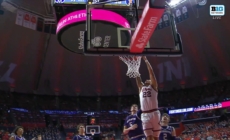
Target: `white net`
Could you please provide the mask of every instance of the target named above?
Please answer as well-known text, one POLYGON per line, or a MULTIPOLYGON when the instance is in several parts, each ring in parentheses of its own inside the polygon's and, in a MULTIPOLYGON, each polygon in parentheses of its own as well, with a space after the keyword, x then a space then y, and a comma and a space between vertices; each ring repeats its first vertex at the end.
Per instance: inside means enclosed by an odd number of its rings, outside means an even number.
POLYGON ((96 132, 90 132, 93 137, 95 133, 96 132))
POLYGON ((120 60, 121 60, 128 66, 128 70, 126 74, 128 76, 131 78, 135 78, 139 76, 140 76, 139 70, 142 56, 119 56, 120 60))

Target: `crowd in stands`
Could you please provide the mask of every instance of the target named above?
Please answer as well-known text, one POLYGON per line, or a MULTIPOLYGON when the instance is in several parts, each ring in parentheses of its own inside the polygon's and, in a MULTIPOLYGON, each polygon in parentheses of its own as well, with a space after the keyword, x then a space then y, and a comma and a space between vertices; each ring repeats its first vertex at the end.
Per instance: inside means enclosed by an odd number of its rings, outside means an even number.
MULTIPOLYGON (((134 103, 139 103, 139 98, 137 94, 128 96, 124 96, 118 97, 119 96, 107 97, 76 97, 60 96, 60 97, 44 95, 24 94, 16 93, 12 93, 1 91, 0 97, 0 104, 4 104, 5 106, 12 107, 16 107, 23 108, 31 110, 82 110, 87 111, 110 110, 125 110, 129 109, 130 105, 134 103)), ((226 98, 230 98, 229 91, 230 93, 230 81, 226 81, 222 82, 218 82, 213 84, 198 87, 194 88, 177 90, 166 92, 160 92, 158 98, 160 107, 187 107, 196 106, 202 104, 217 102, 222 101, 226 98)))
MULTIPOLYGON (((0 139, 3 140, 8 139, 11 132, 15 125, 22 125, 25 129, 25 136, 29 139, 31 139, 38 134, 42 134, 43 139, 51 140, 58 139, 63 135, 56 126, 46 128, 47 111, 43 110, 67 110, 58 115, 56 112, 48 113, 50 124, 56 121, 61 124, 66 131, 69 130, 71 133, 70 138, 76 131, 76 126, 80 123, 87 124, 87 114, 83 112, 94 112, 93 116, 97 119, 96 123, 100 125, 102 134, 105 137, 114 137, 115 133, 123 127, 121 123, 129 113, 130 106, 134 103, 138 103, 139 99, 138 95, 134 95, 118 97, 63 97, 55 97, 55 96, 24 94, 12 93, 1 91, 0 98, 0 139), (109 110, 116 110, 120 113, 109 112, 109 110), (11 108, 24 108, 21 110, 15 110, 11 108), (67 112, 71 109, 72 113, 67 112)), ((166 111, 170 109, 196 106, 204 104, 219 102, 224 100, 230 98, 230 82, 228 81, 208 85, 189 89, 184 89, 168 92, 163 92, 159 94, 159 105, 167 108, 161 111, 166 111)), ((228 121, 218 122, 205 122, 186 124, 186 130, 181 137, 182 139, 189 140, 199 140, 211 136, 216 139, 221 139, 222 135, 226 135, 230 138, 229 134, 230 129, 229 120, 228 121), (220 129, 222 131, 215 132, 220 129)), ((197 112, 170 115, 172 123, 186 122, 188 120, 193 120, 203 118, 208 118, 220 116, 224 113, 230 112, 230 108, 223 109, 219 109, 197 112)))
POLYGON ((218 140, 230 140, 230 119, 222 121, 219 121, 214 119, 214 120, 206 122, 201 122, 189 124, 184 125, 186 126, 186 130, 184 132, 180 137, 185 140, 193 140, 191 139, 198 140, 218 140))
MULTIPOLYGON (((212 136, 213 138, 218 139, 224 135, 227 135, 228 138, 230 138, 230 119, 228 121, 218 121, 223 112, 230 112, 229 108, 225 109, 221 109, 205 111, 197 112, 186 113, 177 115, 171 115, 171 123, 173 124, 182 122, 186 126, 184 132, 180 137, 184 140, 201 140, 202 137, 212 136), (207 122, 206 119, 210 118, 215 121, 207 122), (176 118, 175 116, 179 117, 177 121, 172 121, 176 118), (205 119, 204 121, 201 121, 202 118, 205 119), (219 133, 223 131, 225 133, 219 133)), ((73 117, 73 115, 61 115, 59 119, 56 117, 51 115, 51 125, 47 127, 37 125, 31 126, 24 125, 25 131, 24 136, 30 140, 39 134, 43 135, 42 136, 43 140, 59 140, 61 137, 61 133, 59 125, 53 125, 54 120, 64 121, 60 122, 66 130, 71 133, 67 133, 67 136, 70 140, 76 132, 76 126, 80 123, 87 122, 87 117, 82 114, 80 115, 81 121, 76 122, 78 117, 73 117), (67 122, 62 120, 69 120, 67 122)), ((122 129, 123 126, 119 126, 120 124, 120 118, 123 119, 129 114, 121 114, 123 115, 118 114, 116 115, 112 114, 108 114, 107 118, 104 119, 97 114, 94 118, 98 117, 98 122, 95 124, 99 124, 102 133, 101 136, 112 138, 116 135, 118 136, 117 132, 122 129)), ((5 130, 1 132, 0 136, 5 140, 8 138, 12 130, 5 131, 7 126, 1 129, 5 130)), ((26 122, 32 124, 36 122, 31 119, 26 122)), ((27 115, 34 115, 34 113, 28 113, 27 111, 27 115)), ((106 117, 106 113, 102 113, 102 117, 104 114, 106 117)), ((45 125, 46 121, 43 121, 44 126, 45 125)), ((17 114, 20 114, 18 110, 17 114)), ((23 111, 22 114, 26 114, 23 111)), ((21 125, 24 123, 18 123, 21 125)), ((12 110, 11 112, 16 112, 12 110)), ((229 119, 230 115, 229 113, 229 119)))
POLYGON ((43 140, 60 140, 61 138, 61 137, 60 133, 56 127, 49 127, 45 128, 37 128, 29 129, 26 131, 25 132, 24 137, 25 137, 29 140, 30 140, 37 137, 39 135, 41 135, 43 140))

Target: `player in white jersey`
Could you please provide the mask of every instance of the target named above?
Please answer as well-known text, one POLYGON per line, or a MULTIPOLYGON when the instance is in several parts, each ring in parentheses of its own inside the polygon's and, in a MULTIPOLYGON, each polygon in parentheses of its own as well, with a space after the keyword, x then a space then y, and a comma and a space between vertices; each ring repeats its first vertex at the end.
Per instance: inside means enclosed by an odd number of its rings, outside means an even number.
POLYGON ((142 113, 141 118, 144 132, 147 138, 147 140, 158 140, 161 129, 160 122, 160 112, 158 109, 158 98, 157 100, 158 94, 158 87, 156 78, 152 68, 146 57, 144 55, 143 59, 145 62, 147 66, 149 73, 150 80, 146 80, 145 83, 142 82, 141 77, 137 77, 136 79, 137 85, 139 89, 139 95, 142 113))

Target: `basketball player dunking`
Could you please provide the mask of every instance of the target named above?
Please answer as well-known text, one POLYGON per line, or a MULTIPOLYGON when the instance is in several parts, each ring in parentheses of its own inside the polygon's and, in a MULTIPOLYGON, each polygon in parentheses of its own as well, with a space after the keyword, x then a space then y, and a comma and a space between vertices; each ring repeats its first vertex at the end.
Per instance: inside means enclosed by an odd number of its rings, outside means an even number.
POLYGON ((161 123, 162 129, 160 135, 159 140, 176 140, 176 132, 174 128, 175 127, 169 126, 169 124, 170 118, 168 114, 164 113, 162 116, 161 123))
POLYGON ((78 134, 79 135, 75 135, 73 138, 73 140, 91 140, 90 137, 86 136, 85 133, 85 126, 83 124, 79 124, 77 128, 78 134))
POLYGON ((146 140, 146 138, 143 131, 141 118, 141 111, 138 111, 138 106, 135 104, 134 103, 131 107, 131 115, 127 116, 126 120, 125 121, 123 133, 128 135, 131 140, 146 140))
POLYGON ((15 135, 10 137, 10 139, 8 140, 24 140, 26 139, 22 136, 24 132, 24 131, 23 127, 19 126, 17 126, 13 132, 15 135))
POLYGON ((147 138, 147 140, 158 140, 161 128, 160 123, 160 112, 158 109, 158 98, 157 100, 158 94, 158 88, 157 81, 156 79, 152 68, 146 57, 144 55, 143 59, 145 62, 146 63, 149 74, 150 80, 146 80, 145 83, 142 82, 141 77, 137 77, 136 79, 137 85, 139 89, 139 95, 141 107, 142 112, 141 117, 143 128, 145 135, 147 138))

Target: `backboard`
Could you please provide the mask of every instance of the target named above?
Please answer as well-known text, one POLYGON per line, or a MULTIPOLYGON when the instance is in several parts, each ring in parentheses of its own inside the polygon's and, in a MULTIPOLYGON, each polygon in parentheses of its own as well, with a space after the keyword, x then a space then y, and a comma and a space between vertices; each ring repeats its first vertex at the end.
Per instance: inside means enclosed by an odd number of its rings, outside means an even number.
MULTIPOLYGON (((170 57, 181 56, 183 52, 182 42, 180 35, 177 31, 174 16, 170 12, 170 10, 166 10, 163 14, 155 28, 154 32, 150 37, 149 41, 144 48, 142 53, 136 53, 130 52, 134 36, 135 36, 135 32, 139 29, 137 24, 137 28, 135 28, 135 9, 101 9, 101 7, 97 5, 88 5, 87 12, 86 27, 86 31, 84 37, 84 54, 87 55, 111 56, 130 55, 139 55, 165 57, 170 57), (99 21, 99 17, 95 17, 96 13, 99 15, 103 15, 105 19, 101 16, 99 21)), ((142 10, 138 10, 138 17, 142 15, 142 10)), ((144 18, 142 17, 139 19, 141 20, 144 18)))
POLYGON ((92 134, 90 133, 94 132, 94 134, 100 134, 101 133, 100 130, 100 126, 98 125, 86 125, 86 134, 92 134))
MULTIPOLYGON (((139 0, 132 0, 134 3, 130 4, 131 0, 113 2, 108 4, 99 4, 110 0, 96 0, 88 1, 84 0, 84 4, 79 4, 79 1, 65 7, 67 11, 64 12, 64 16, 61 16, 58 22, 56 33, 60 44, 67 49, 75 53, 87 55, 102 55, 109 56, 132 55, 140 55, 161 56, 165 57, 178 56, 182 56, 183 50, 181 38, 177 30, 174 17, 170 12, 170 10, 165 10, 164 0, 154 0, 155 8, 150 1, 147 2, 145 8, 139 8, 138 6, 139 0), (155 16, 159 16, 154 22, 154 29, 152 29, 152 33, 148 33, 148 38, 145 38, 146 32, 141 33, 138 25, 146 19, 144 15, 146 15, 146 7, 154 11, 155 10, 160 9, 158 15, 151 15, 156 12, 147 12, 150 19, 155 16), (138 32, 140 37, 144 37, 145 42, 140 44, 135 44, 134 42, 138 32), (136 53, 131 51, 136 46, 143 48, 142 52, 136 53)), ((55 10, 62 9, 60 5, 55 10)), ((146 22, 148 24, 147 19, 146 22)))

